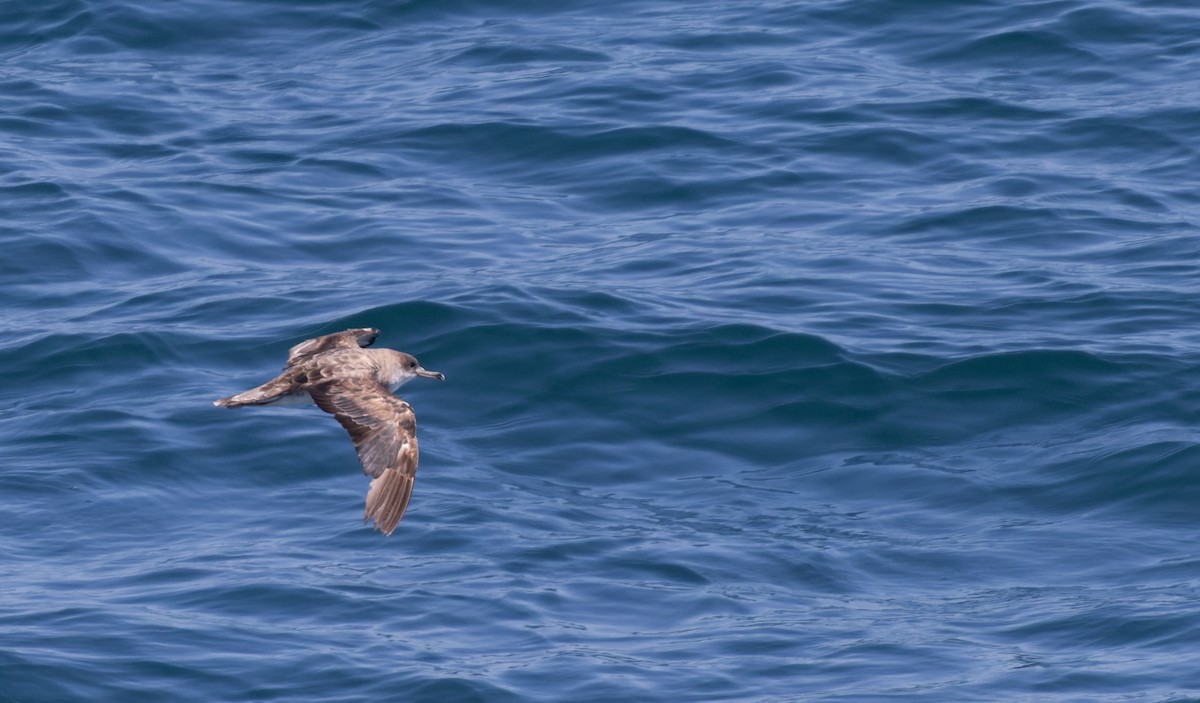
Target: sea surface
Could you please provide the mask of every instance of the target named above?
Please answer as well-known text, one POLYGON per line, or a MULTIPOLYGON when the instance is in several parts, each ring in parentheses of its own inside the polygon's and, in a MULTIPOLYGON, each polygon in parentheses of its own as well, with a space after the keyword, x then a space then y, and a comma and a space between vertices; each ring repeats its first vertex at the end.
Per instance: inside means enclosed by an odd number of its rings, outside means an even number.
POLYGON ((666 703, 792 701, 1178 703, 1200 699, 1200 4, 1189 0, 840 0, 670 3, 647 0, 3 0, 0 24, 0 703, 285 701, 666 703), (273 377, 298 341, 356 325, 381 328, 379 345, 411 352, 446 381, 415 380, 401 391, 417 413, 422 460, 409 513, 389 538, 361 524, 367 482, 344 430, 316 408, 220 410, 211 402, 273 377))

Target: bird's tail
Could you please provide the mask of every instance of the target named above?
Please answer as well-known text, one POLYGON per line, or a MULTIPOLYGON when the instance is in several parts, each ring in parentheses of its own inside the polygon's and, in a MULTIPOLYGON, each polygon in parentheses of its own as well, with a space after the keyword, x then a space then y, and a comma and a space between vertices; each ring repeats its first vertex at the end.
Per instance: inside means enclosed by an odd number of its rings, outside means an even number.
POLYGON ((257 387, 241 393, 214 401, 214 405, 221 407, 237 408, 247 405, 265 405, 284 401, 290 397, 288 390, 292 387, 290 383, 281 378, 277 378, 257 387))

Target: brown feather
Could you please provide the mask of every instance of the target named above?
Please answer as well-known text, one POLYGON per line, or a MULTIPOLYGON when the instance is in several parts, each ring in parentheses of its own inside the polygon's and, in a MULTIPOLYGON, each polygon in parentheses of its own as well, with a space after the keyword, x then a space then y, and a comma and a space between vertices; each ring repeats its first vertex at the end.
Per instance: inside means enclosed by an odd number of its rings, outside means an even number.
POLYGON ((367 498, 365 520, 374 519, 376 528, 389 535, 402 517, 410 500, 419 456, 415 429, 415 416, 410 405, 390 393, 375 381, 363 378, 353 378, 340 382, 326 382, 309 388, 309 392, 318 407, 331 414, 345 428, 354 443, 365 474, 374 477, 367 498))
POLYGON ((390 349, 366 350, 380 332, 373 328, 355 328, 305 341, 291 348, 286 366, 279 376, 249 391, 215 401, 218 406, 232 407, 314 401, 320 409, 333 415, 351 437, 365 473, 372 478, 366 501, 365 520, 374 520, 374 527, 389 535, 396 527, 411 498, 418 460, 415 416, 410 405, 390 392, 415 376, 444 380, 444 374, 424 369, 413 356, 390 349))
POLYGON ((285 368, 290 368, 317 354, 340 348, 364 348, 370 346, 375 340, 379 334, 379 330, 374 328, 354 328, 339 332, 310 339, 293 346, 289 351, 288 359, 285 368))
POLYGON ((368 493, 364 515, 364 522, 374 519, 374 527, 382 531, 384 535, 391 535, 404 513, 411 496, 413 484, 413 476, 404 474, 394 469, 386 469, 380 477, 372 480, 370 489, 368 493))

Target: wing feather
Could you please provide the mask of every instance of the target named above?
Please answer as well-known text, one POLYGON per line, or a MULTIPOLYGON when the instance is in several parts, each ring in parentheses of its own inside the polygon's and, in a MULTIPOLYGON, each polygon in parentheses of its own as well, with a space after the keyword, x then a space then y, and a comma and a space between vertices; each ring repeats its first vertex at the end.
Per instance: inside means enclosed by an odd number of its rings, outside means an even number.
POLYGON ((393 531, 403 515, 410 499, 418 461, 415 416, 409 404, 393 395, 372 379, 350 378, 322 383, 309 388, 309 392, 317 406, 334 417, 350 435, 365 473, 373 478, 367 498, 364 522, 374 519, 375 527, 388 535, 393 531))
POLYGON ((351 328, 343 331, 306 340, 294 346, 289 350, 287 362, 285 368, 289 368, 317 354, 335 349, 346 348, 364 348, 370 346, 379 335, 379 330, 374 328, 351 328))

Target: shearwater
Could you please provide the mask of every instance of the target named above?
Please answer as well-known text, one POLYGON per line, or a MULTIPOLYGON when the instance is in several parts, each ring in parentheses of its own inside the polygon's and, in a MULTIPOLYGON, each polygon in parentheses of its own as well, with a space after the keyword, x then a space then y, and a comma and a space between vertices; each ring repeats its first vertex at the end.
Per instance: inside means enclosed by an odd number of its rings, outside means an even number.
POLYGON ((250 405, 281 405, 314 402, 320 409, 333 415, 350 435, 365 473, 372 478, 366 501, 364 522, 374 519, 374 527, 387 535, 391 534, 402 517, 410 500, 418 459, 415 417, 411 405, 391 393, 417 376, 445 380, 442 373, 425 370, 412 355, 388 349, 367 349, 380 334, 376 328, 356 328, 307 340, 291 348, 285 368, 279 376, 251 390, 214 401, 217 406, 235 408, 250 405))

